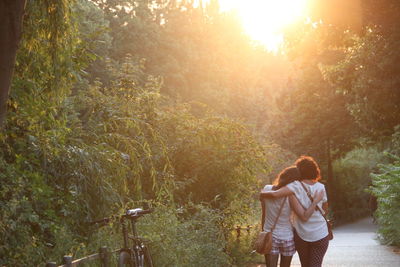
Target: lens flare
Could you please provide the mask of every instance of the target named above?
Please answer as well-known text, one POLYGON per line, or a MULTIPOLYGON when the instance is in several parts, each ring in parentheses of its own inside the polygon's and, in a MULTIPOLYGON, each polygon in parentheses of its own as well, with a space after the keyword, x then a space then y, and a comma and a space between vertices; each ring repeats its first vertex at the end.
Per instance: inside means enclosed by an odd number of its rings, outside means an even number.
POLYGON ((236 10, 240 17, 244 28, 251 38, 262 43, 270 50, 277 51, 283 40, 283 32, 284 28, 306 17, 307 0, 220 0, 220 6, 222 11, 232 10, 236 10))

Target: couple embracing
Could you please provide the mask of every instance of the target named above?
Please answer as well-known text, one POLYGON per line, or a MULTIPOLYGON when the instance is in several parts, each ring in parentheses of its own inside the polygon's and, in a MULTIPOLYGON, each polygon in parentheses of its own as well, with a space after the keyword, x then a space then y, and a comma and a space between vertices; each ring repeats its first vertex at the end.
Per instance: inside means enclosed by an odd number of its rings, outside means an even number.
POLYGON ((289 167, 283 170, 278 176, 274 185, 266 185, 260 194, 260 198, 262 205, 262 222, 263 230, 267 232, 272 232, 272 249, 265 257, 267 267, 276 267, 278 262, 279 254, 281 255, 280 267, 289 267, 291 263, 292 257, 296 251, 298 252, 302 267, 320 267, 329 244, 330 237, 326 220, 324 216, 327 212, 328 208, 327 196, 324 185, 318 182, 320 179, 320 170, 316 162, 312 157, 302 156, 295 162, 295 166, 289 167), (293 213, 293 222, 290 220, 293 213))

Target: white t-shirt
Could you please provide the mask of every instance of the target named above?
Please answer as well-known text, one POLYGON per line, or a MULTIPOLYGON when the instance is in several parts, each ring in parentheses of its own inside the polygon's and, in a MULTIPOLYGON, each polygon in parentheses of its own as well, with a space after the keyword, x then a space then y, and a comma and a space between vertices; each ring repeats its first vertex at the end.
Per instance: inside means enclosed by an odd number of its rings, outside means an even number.
MULTIPOLYGON (((293 233, 293 228, 290 219, 291 211, 289 203, 288 198, 279 198, 277 199, 265 199, 265 212, 266 216, 265 220, 264 227, 263 226, 264 231, 270 232, 273 225, 278 215, 280 207, 283 201, 285 201, 280 215, 275 228, 272 233, 273 237, 283 240, 291 240, 294 238, 293 233)), ((266 185, 262 191, 263 192, 272 191, 272 185, 266 185)))
MULTIPOLYGON (((315 210, 307 222, 304 222, 298 218, 295 213, 294 220, 294 227, 297 233, 301 239, 308 242, 312 242, 320 240, 328 235, 328 231, 325 219, 318 210, 315 210)), ((302 186, 300 181, 295 181, 287 185, 288 189, 293 192, 303 207, 308 208, 312 203, 303 187, 302 186)), ((327 197, 324 185, 318 182, 312 185, 307 184, 303 182, 303 184, 311 194, 313 196, 319 191, 324 190, 324 196, 322 200, 318 204, 322 211, 322 203, 327 202, 327 197)))

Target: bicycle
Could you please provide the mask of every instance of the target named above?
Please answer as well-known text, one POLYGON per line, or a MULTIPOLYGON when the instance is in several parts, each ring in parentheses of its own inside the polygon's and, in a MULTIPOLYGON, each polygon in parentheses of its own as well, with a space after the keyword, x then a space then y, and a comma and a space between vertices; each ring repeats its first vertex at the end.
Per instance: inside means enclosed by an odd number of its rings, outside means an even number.
MULTIPOLYGON (((137 235, 136 227, 135 223, 142 215, 148 214, 152 212, 151 210, 144 210, 140 208, 126 210, 125 214, 117 217, 122 226, 123 243, 123 248, 119 250, 118 267, 153 267, 153 263, 151 257, 148 247, 146 245, 146 241, 137 235), (128 227, 125 220, 129 220, 131 225, 132 235, 128 234, 128 227), (131 247, 130 244, 129 239, 131 242, 131 247)), ((117 218, 113 215, 112 217, 106 218, 96 221, 91 222, 91 224, 101 224, 106 225, 117 218)))

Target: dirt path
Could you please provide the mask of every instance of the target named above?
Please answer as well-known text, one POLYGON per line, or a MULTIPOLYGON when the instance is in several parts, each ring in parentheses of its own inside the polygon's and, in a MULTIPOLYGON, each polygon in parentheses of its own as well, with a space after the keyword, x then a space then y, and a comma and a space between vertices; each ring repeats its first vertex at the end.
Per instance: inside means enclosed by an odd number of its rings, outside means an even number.
MULTIPOLYGON (((376 239, 376 227, 372 222, 371 218, 366 218, 350 224, 345 225, 335 228, 334 233, 334 238, 330 243, 327 254, 324 259, 323 267, 395 267, 400 266, 400 251, 393 248, 381 245, 379 243, 376 239)), ((296 252, 291 266, 295 267, 299 267, 300 263, 296 252)), ((266 265, 260 264, 256 264, 251 267, 260 267, 266 265)))

